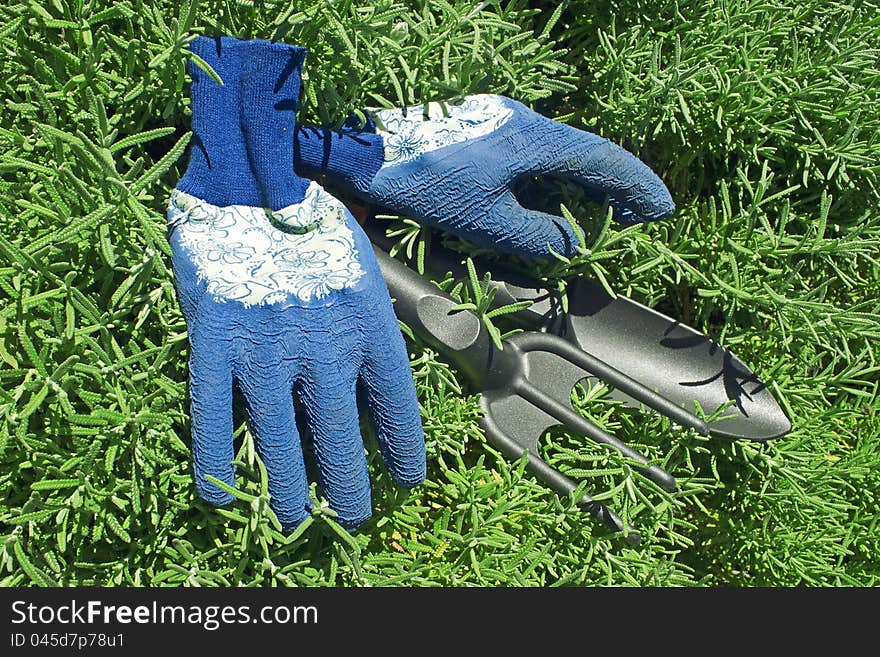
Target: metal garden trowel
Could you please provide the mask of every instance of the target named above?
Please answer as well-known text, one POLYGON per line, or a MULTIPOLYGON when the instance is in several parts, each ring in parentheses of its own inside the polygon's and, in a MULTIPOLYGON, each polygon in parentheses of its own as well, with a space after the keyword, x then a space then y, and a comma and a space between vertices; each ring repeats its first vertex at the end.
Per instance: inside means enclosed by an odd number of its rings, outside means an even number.
MULTIPOLYGON (((611 397, 634 407, 647 407, 701 433, 763 441, 786 433, 792 426, 768 390, 739 359, 698 332, 625 297, 612 298, 602 287, 581 280, 568 288, 569 310, 563 313, 558 294, 509 272, 492 271, 496 307, 527 299, 533 305, 509 317, 532 329, 507 337, 498 351, 481 319, 471 311, 454 311, 457 301, 382 249, 390 244, 377 227, 366 227, 400 319, 454 363, 480 393, 480 404, 485 414, 480 421, 488 439, 512 459, 527 453, 529 469, 563 495, 575 491, 576 483, 547 464, 538 453, 538 440, 548 428, 559 425, 616 449, 638 464, 637 469, 664 489, 675 490, 675 477, 575 411, 571 404, 571 390, 584 379, 599 379, 612 388, 611 397), (727 418, 709 425, 694 413, 696 400, 707 414, 733 401, 727 418)), ((639 538, 612 510, 584 494, 579 504, 614 530, 626 532, 631 540, 639 538)), ((426 265, 434 272, 461 275, 464 267, 455 255, 434 247, 426 265)))
MULTIPOLYGON (((721 417, 708 425, 708 434, 727 438, 763 441, 782 436, 791 431, 791 423, 768 388, 747 365, 734 354, 697 330, 622 295, 612 296, 598 283, 582 278, 570 282, 566 289, 569 310, 564 310, 559 291, 542 287, 539 282, 512 270, 492 265, 490 286, 495 289, 493 308, 529 300, 531 307, 506 316, 523 328, 557 335, 649 388, 668 400, 692 412, 696 402, 707 416, 724 407, 721 417)), ((434 244, 425 264, 430 273, 439 279, 448 272, 460 280, 466 280, 467 273, 462 256, 434 244)), ((366 225, 366 229, 372 241, 387 250, 393 244, 376 225, 366 225)), ((616 388, 609 393, 610 398, 637 409, 639 402, 616 388)))
MULTIPOLYGON (((792 425, 763 383, 737 357, 702 334, 626 297, 613 298, 600 286, 581 280, 568 289, 569 309, 564 313, 558 295, 514 274, 493 269, 496 306, 527 299, 533 304, 513 317, 530 329, 503 339, 503 349, 498 351, 478 315, 466 310, 455 311, 456 300, 382 249, 391 243, 377 227, 366 226, 400 320, 451 360, 480 393, 481 423, 488 439, 512 459, 527 453, 529 470, 564 496, 576 490, 577 484, 543 460, 538 451, 538 440, 547 429, 558 424, 615 449, 637 463, 637 470, 666 490, 676 490, 675 477, 575 411, 571 405, 571 388, 585 379, 599 379, 611 387, 611 397, 634 407, 647 407, 701 433, 763 441, 787 433, 792 425), (709 424, 693 412, 695 400, 706 413, 733 402, 725 419, 709 424)), ((614 530, 625 532, 629 541, 637 542, 640 536, 605 505, 584 494, 579 505, 614 530)), ((436 272, 461 273, 464 267, 453 253, 434 248, 427 264, 436 272)))

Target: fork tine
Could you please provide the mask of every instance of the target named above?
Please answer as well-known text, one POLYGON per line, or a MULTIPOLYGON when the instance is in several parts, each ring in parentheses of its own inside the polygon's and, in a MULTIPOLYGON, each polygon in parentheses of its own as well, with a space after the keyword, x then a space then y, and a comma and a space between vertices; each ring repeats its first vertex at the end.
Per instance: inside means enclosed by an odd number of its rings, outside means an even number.
MULTIPOLYGON (((548 426, 561 423, 574 432, 582 434, 597 442, 614 448, 627 457, 645 466, 637 470, 669 492, 676 489, 675 478, 663 469, 650 464, 647 458, 575 411, 571 403, 571 393, 576 383, 588 378, 596 378, 596 370, 607 374, 608 368, 598 359, 576 362, 558 353, 558 343, 568 346, 564 339, 552 334, 519 333, 505 339, 505 356, 500 356, 499 370, 504 376, 494 378, 489 384, 492 388, 508 391, 510 400, 525 400, 532 406, 543 410, 546 420, 542 426, 518 426, 510 431, 511 435, 522 436, 521 444, 527 448, 531 435, 535 441, 548 426)), ((515 413, 520 407, 508 400, 507 405, 515 413)), ((639 392, 643 398, 651 392, 645 389, 639 392)))
MULTIPOLYGON (((561 495, 569 495, 577 489, 577 485, 574 481, 555 469, 539 456, 536 449, 522 444, 508 435, 498 424, 492 410, 492 395, 483 394, 480 398, 480 405, 484 412, 480 424, 490 441, 510 458, 519 459, 523 453, 527 453, 527 467, 537 477, 549 485, 561 495)), ((641 540, 638 532, 627 526, 617 514, 601 502, 595 500, 585 493, 577 504, 614 531, 623 532, 630 543, 637 543, 641 540)))
MULTIPOLYGON (((485 413, 481 422, 488 438, 511 458, 519 458, 526 452, 530 470, 559 492, 568 495, 577 489, 577 484, 539 458, 537 443, 544 430, 562 422, 602 443, 616 447, 624 454, 647 466, 643 471, 665 489, 675 488, 675 479, 659 467, 650 465, 645 457, 580 416, 568 405, 566 413, 559 413, 562 404, 527 380, 530 372, 534 376, 544 370, 546 388, 565 398, 578 379, 612 369, 594 358, 581 359, 570 368, 539 363, 540 357, 529 360, 523 350, 539 352, 543 349, 565 360, 570 354, 564 352, 565 341, 556 335, 535 332, 516 334, 505 340, 503 350, 496 349, 486 328, 477 315, 468 311, 453 312, 455 300, 430 282, 374 245, 374 251, 391 294, 395 299, 395 311, 399 319, 430 344, 447 355, 481 394, 480 403, 485 413), (531 401, 520 393, 529 394, 529 390, 542 393, 546 399, 540 399, 533 393, 531 401), (560 393, 561 382, 568 382, 568 389, 560 393), (541 404, 549 399, 557 405, 541 404)), ((589 496, 583 496, 580 506, 613 529, 623 532, 630 542, 639 540, 638 534, 630 530, 616 514, 589 496)), ((639 399, 649 399, 648 391, 618 372, 627 388, 642 393, 639 399)))
POLYGON ((571 409, 524 380, 515 380, 514 389, 517 394, 531 403, 547 412, 564 424, 567 428, 585 435, 595 441, 615 448, 625 456, 643 465, 636 469, 668 492, 676 491, 677 483, 674 477, 661 467, 650 463, 647 457, 630 447, 614 436, 571 409))
POLYGON ((524 332, 510 337, 509 341, 514 342, 522 351, 549 351, 579 366, 597 378, 618 389, 634 399, 672 419, 683 427, 692 428, 707 436, 709 432, 708 426, 704 420, 653 391, 600 359, 560 338, 551 334, 532 332, 524 332))

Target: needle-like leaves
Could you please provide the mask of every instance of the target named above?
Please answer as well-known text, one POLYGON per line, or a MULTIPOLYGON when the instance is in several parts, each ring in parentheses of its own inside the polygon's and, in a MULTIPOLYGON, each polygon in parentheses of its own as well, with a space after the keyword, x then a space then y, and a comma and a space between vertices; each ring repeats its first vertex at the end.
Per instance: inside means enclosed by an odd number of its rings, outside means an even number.
MULTIPOLYGON (((826 1, 526 2, 469 3, 458 0, 260 3, 219 0, 9 1, 0 6, 0 581, 0 585, 645 585, 826 585, 879 583, 880 423, 878 416, 880 253, 880 23, 877 2, 826 1), (546 458, 640 529, 644 543, 633 548, 548 488, 484 441, 475 398, 446 361, 415 339, 409 343, 430 459, 427 483, 411 492, 399 489, 381 466, 372 431, 364 426, 374 490, 375 517, 355 535, 346 533, 313 486, 313 514, 293 535, 285 536, 268 505, 266 477, 241 414, 236 414, 237 501, 221 509, 198 500, 192 481, 186 389, 187 332, 174 292, 163 217, 168 194, 185 169, 189 130, 186 63, 186 45, 197 33, 280 39, 309 48, 300 118, 335 125, 363 106, 395 107, 483 92, 508 94, 574 126, 597 132, 637 154, 669 185, 679 210, 661 223, 622 228, 570 181, 533 181, 532 202, 585 229, 579 255, 542 266, 509 258, 562 290, 569 276, 582 275, 673 316, 731 347, 769 385, 794 423, 792 434, 765 445, 700 437, 660 417, 622 409, 597 382, 573 390, 574 406, 675 474, 681 488, 669 494, 642 477, 626 460, 577 436, 551 430, 540 442, 546 458)), ((449 290, 481 317, 497 341, 511 328, 509 310, 490 311, 486 282, 474 275, 470 285, 449 290)), ((432 240, 449 239, 402 218, 387 231, 422 270, 432 240)), ((465 255, 488 255, 458 242, 465 255)))

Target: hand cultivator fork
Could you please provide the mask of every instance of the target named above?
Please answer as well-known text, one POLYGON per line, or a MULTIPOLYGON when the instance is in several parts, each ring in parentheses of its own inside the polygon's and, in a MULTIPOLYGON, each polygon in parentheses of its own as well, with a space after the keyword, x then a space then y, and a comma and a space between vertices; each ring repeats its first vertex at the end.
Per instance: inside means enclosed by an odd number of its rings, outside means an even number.
MULTIPOLYGON (((384 278, 392 295, 397 317, 450 360, 480 393, 481 425, 488 439, 512 459, 527 454, 529 470, 561 494, 568 495, 577 489, 577 483, 549 465, 540 455, 537 442, 548 428, 561 425, 596 442, 614 448, 637 464, 636 469, 668 492, 677 489, 674 476, 577 412, 570 403, 573 386, 586 379, 599 379, 613 388, 612 396, 632 406, 644 406, 698 432, 761 440, 787 432, 791 425, 765 387, 746 366, 736 359, 736 376, 744 395, 743 381, 753 382, 751 395, 734 405, 737 411, 721 429, 713 432, 705 421, 687 409, 686 400, 715 399, 721 386, 723 401, 729 400, 732 354, 723 349, 694 351, 696 335, 709 344, 708 338, 622 296, 602 308, 609 308, 622 299, 623 307, 611 308, 643 326, 618 328, 621 333, 640 331, 643 344, 647 334, 660 330, 659 323, 683 332, 692 350, 672 357, 690 359, 689 368, 703 378, 692 385, 666 386, 661 392, 636 379, 645 367, 665 366, 660 356, 638 362, 638 343, 627 346, 620 368, 589 350, 590 336, 566 323, 564 315, 546 308, 548 292, 496 281, 499 305, 529 297, 537 302, 515 316, 520 322, 544 329, 520 332, 505 338, 499 351, 480 318, 469 310, 453 310, 459 303, 428 280, 389 255, 375 243, 384 242, 374 229, 369 229, 384 278), (747 405, 763 411, 751 420, 747 405), (720 376, 702 376, 714 369, 720 376)), ((640 538, 615 512, 585 493, 578 504, 615 531, 623 531, 632 542, 640 538)), ((606 293, 584 287, 596 298, 606 293)), ((608 340, 597 334, 597 343, 606 347, 608 340)), ((656 351, 655 336, 646 345, 656 351)), ((448 257, 441 262, 442 266, 453 262, 448 257)), ((579 301, 583 304, 585 291, 580 292, 579 301)))

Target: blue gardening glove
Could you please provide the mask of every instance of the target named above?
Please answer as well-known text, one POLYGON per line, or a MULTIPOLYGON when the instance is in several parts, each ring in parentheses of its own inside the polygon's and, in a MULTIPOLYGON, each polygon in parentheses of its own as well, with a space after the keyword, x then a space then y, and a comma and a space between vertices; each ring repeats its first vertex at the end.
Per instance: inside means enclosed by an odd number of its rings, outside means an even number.
POLYGON ((190 66, 193 142, 188 169, 170 198, 168 218, 175 279, 189 334, 191 415, 195 480, 200 497, 217 505, 232 502, 232 496, 205 478, 208 474, 234 487, 232 404, 234 386, 243 393, 252 434, 268 475, 269 502, 285 529, 292 529, 309 514, 308 484, 294 410, 294 392, 299 399, 312 437, 322 491, 344 526, 354 528, 371 515, 370 484, 358 416, 356 385, 362 384, 385 463, 396 482, 408 488, 421 483, 425 475, 425 448, 418 404, 405 345, 394 314, 390 298, 367 237, 342 204, 315 183, 297 177, 293 170, 293 134, 305 50, 267 41, 242 41, 226 38, 199 38, 190 45, 193 52, 209 63, 224 81, 223 87, 198 68, 190 66))
POLYGON ((313 177, 322 176, 374 204, 459 235, 481 245, 512 253, 548 257, 548 246, 558 253, 573 256, 579 240, 563 217, 523 208, 514 196, 514 185, 521 177, 536 175, 556 176, 581 183, 598 201, 609 195, 617 220, 625 224, 662 219, 674 212, 674 204, 663 182, 636 157, 608 140, 549 119, 508 98, 495 95, 473 95, 457 105, 448 105, 448 116, 438 104, 431 104, 426 116, 424 106, 368 113, 368 124, 359 128, 353 118, 340 132, 300 126, 296 133, 295 166, 299 173, 313 177))

